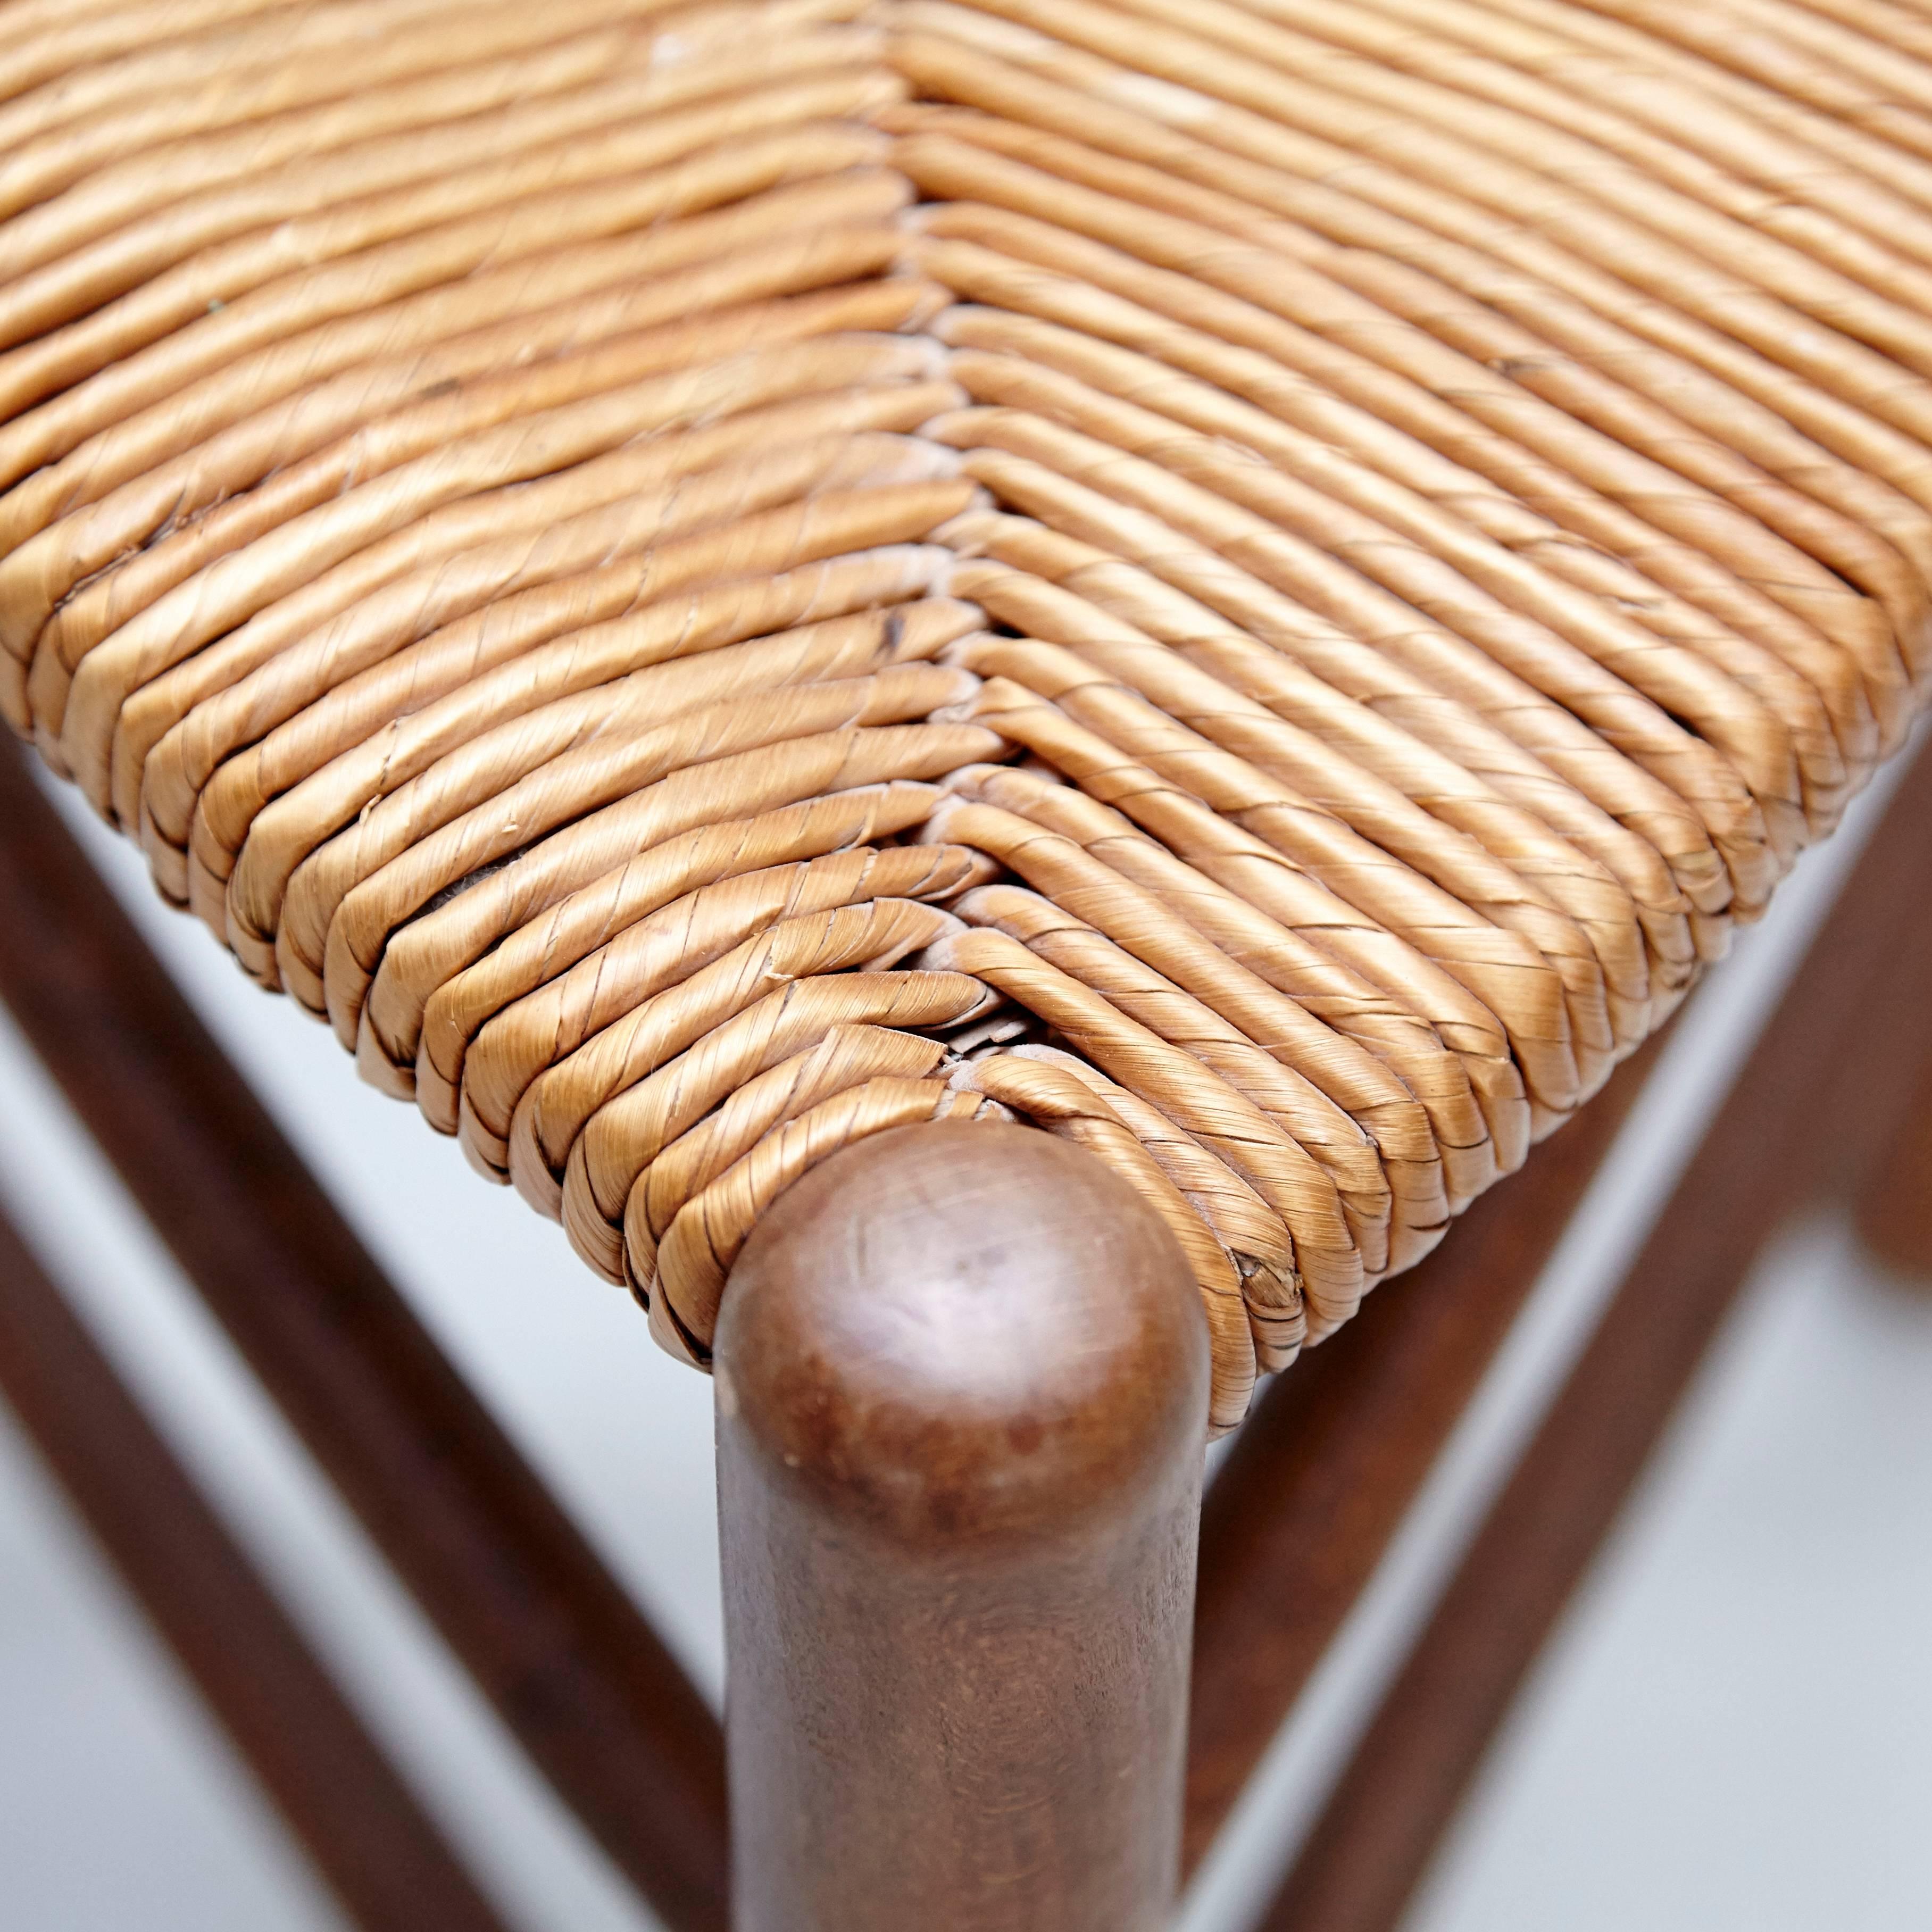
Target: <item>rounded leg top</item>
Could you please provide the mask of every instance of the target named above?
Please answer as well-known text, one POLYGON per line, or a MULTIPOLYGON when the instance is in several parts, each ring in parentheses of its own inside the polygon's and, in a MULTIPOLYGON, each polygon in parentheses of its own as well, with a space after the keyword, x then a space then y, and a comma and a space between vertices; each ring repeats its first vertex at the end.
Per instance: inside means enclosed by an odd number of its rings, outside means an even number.
POLYGON ((772 1467, 830 1506, 912 1540, 1065 1529, 1085 1514, 1134 1493, 1146 1474, 1203 1444, 1208 1367, 1206 1324, 1185 1257, 1160 1216, 1094 1156, 1064 1141, 1018 1126, 945 1122, 897 1130, 846 1149, 804 1177, 773 1205, 740 1256, 721 1314, 716 1353, 720 1410, 741 1425, 772 1467))
POLYGON ((937 1123, 890 1132, 831 1158, 782 1196, 742 1252, 724 1298, 716 1356, 728 1676, 727 1720, 736 1932, 1159 1932, 1177 1884, 1193 1579, 1209 1383, 1205 1316, 1180 1247, 1159 1216, 1092 1154, 1043 1132, 1000 1125, 937 1123))

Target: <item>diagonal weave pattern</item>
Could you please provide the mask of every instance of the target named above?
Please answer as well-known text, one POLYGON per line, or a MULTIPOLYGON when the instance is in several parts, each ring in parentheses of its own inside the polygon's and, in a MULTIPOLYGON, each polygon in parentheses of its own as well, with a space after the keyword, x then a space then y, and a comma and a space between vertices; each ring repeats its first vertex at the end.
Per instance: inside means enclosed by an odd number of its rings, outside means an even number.
POLYGON ((855 1138, 941 1114, 1016 1116, 1084 1143, 1159 1204, 1193 1263, 1214 1328, 1215 1425, 1444 1228, 1655 1028, 1904 734, 1932 656, 1932 0, 8 0, 0 34, 0 704, 260 980, 329 1021, 363 1071, 554 1216, 593 1268, 638 1290, 664 1345, 702 1362, 730 1264, 763 1207, 817 1160, 855 1138))

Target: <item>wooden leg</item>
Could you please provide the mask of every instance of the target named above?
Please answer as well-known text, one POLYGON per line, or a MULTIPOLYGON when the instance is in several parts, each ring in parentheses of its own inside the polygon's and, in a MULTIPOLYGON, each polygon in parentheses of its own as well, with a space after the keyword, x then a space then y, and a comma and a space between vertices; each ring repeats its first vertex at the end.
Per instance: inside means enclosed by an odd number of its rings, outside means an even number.
POLYGON ((1932 1285, 1932 1066, 1928 1066, 1904 1120, 1898 1124, 1884 1156, 1859 1192, 1856 1208, 1858 1228, 1864 1244, 1888 1270, 1932 1285))
POLYGON ((0 1216, 0 1389, 67 1494, 310 1856, 352 1924, 368 1932, 504 1932, 496 1915, 256 1573, 9 1222, 0 1216))
POLYGON ((1904 837, 1922 859, 1917 874, 1900 889, 1898 926, 1880 976, 1858 1006, 1857 1024, 1838 1066, 1838 1102, 1821 1130, 1834 1152, 1828 1190, 1849 1201, 1862 1243, 1877 1261, 1904 1280, 1932 1288, 1932 747, 1926 748, 1903 782, 1887 821, 1903 820, 1904 837))
POLYGON ((717 1413, 728 1660, 728 1740, 736 1932, 1153 1932, 1166 1922, 1176 1886, 1192 1597, 1208 1382, 1206 1324, 1178 1247, 1156 1215, 1098 1161, 1070 1144, 1016 1127, 947 1123, 896 1130, 834 1156, 781 1197, 734 1268, 716 1340, 717 1413))

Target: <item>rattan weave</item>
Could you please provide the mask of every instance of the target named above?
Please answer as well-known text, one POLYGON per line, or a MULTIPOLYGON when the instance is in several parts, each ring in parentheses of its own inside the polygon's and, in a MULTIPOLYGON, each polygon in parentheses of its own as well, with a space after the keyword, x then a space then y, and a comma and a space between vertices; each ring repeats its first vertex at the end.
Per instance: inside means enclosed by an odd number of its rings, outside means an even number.
POLYGON ((1904 735, 1932 666, 1932 4, 1920 0, 6 0, 0 28, 0 704, 259 980, 328 1021, 364 1072, 562 1224, 592 1267, 638 1292, 664 1345, 702 1364, 733 1258, 766 1204, 838 1146, 935 1115, 1018 1118, 1085 1144, 1158 1205, 1190 1258, 1213 1323, 1216 1428, 1557 1125, 1659 1024, 1904 735))

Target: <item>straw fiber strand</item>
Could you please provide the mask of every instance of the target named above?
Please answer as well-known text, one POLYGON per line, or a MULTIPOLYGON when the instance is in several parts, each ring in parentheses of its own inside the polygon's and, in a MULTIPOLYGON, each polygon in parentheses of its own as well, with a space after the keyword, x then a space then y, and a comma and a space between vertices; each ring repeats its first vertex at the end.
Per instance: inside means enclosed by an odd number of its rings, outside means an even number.
POLYGON ((1127 1178, 1175 1233, 1210 1317, 1215 1430, 1565 1119, 1665 1018, 1903 738, 1932 678, 1932 14, 1877 0, 19 0, 0 11, 0 707, 261 982, 330 1024, 362 1072, 562 1226, 590 1268, 638 1296, 662 1345, 703 1366, 735 1256, 775 1196, 838 1147, 914 1120, 1012 1118, 1076 1142, 1127 1178))

